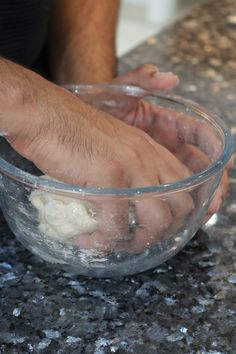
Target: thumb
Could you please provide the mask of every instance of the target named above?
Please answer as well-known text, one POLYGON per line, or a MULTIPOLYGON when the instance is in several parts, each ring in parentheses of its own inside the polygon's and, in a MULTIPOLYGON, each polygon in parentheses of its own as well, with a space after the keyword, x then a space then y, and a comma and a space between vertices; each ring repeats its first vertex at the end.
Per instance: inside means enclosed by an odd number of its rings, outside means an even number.
POLYGON ((167 72, 160 72, 156 66, 149 64, 145 64, 140 67, 114 79, 111 83, 119 84, 136 85, 146 90, 151 91, 165 91, 171 89, 176 86, 179 82, 178 77, 172 73, 167 72))

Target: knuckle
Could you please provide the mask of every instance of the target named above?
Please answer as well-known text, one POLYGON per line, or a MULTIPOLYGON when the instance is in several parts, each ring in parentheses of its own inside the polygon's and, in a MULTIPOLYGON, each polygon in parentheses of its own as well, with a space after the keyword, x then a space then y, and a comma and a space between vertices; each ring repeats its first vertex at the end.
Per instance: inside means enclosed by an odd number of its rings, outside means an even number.
POLYGON ((108 175, 116 179, 122 179, 124 176, 124 169, 122 163, 118 161, 109 161, 106 168, 107 168, 108 175))
POLYGON ((126 150, 125 153, 125 157, 127 162, 130 163, 131 160, 134 165, 141 163, 144 159, 145 156, 148 151, 148 145, 149 145, 146 140, 142 135, 139 135, 137 134, 134 139, 132 145, 128 145, 126 150))
POLYGON ((142 131, 137 134, 136 133, 135 141, 135 145, 136 149, 140 152, 143 152, 143 149, 148 149, 153 148, 150 142, 150 136, 146 133, 142 131))

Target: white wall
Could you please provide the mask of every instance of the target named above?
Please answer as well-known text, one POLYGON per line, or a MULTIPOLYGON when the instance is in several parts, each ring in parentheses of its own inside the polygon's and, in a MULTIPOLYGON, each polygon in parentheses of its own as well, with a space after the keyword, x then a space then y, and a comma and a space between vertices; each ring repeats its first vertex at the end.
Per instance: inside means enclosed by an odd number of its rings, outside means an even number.
POLYGON ((162 22, 173 17, 173 16, 176 12, 176 9, 178 5, 179 0, 122 0, 128 4, 138 6, 136 5, 142 6, 144 7, 147 20, 151 21, 152 22, 162 22))
POLYGON ((152 35, 158 33, 165 26, 190 7, 197 4, 203 0, 121 0, 121 8, 118 26, 117 51, 118 56, 122 55, 152 35))

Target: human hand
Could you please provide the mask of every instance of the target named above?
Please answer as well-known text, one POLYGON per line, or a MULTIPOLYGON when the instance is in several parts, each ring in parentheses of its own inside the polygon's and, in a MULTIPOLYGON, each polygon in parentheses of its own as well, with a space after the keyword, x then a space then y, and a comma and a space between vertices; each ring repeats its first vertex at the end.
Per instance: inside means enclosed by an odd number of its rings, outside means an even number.
MULTIPOLYGON (((108 95, 102 104, 100 100, 100 108, 110 113, 128 124, 136 127, 146 132, 157 142, 164 146, 170 151, 194 173, 198 172, 204 169, 221 154, 221 146, 213 131, 204 124, 198 121, 193 116, 180 114, 174 112, 146 102, 140 97, 117 97, 118 104, 109 105, 109 99, 114 101, 116 97, 108 95), (210 141, 209 146, 214 146, 214 150, 210 150, 206 148, 205 141, 210 141), (199 148, 194 146, 196 144, 199 148)), ((150 92, 166 91, 178 84, 178 78, 174 75, 170 73, 160 73, 154 65, 145 65, 113 80, 112 84, 132 85, 136 85, 150 92)), ((216 192, 205 219, 205 222, 218 210, 227 193, 228 185, 228 169, 232 167, 232 159, 226 167, 220 184, 216 192)))
MULTIPOLYGON (((136 188, 155 185, 176 181, 190 175, 189 170, 165 148, 152 140, 145 132, 115 119, 108 114, 98 111, 79 100, 75 96, 60 88, 41 79, 32 80, 33 91, 38 94, 22 101, 22 107, 17 106, 18 115, 20 124, 15 125, 13 130, 8 125, 8 139, 14 149, 31 161, 44 173, 64 182, 90 187, 113 188, 136 188), (25 118, 22 122, 20 116, 25 118)), ((181 223, 191 211, 193 207, 193 202, 191 196, 184 192, 163 201, 159 198, 137 199, 132 206, 135 210, 137 226, 130 233, 129 224, 129 204, 127 199, 112 198, 101 201, 95 198, 91 200, 97 211, 98 229, 90 234, 78 235, 73 242, 83 249, 109 251, 120 249, 120 250, 140 252, 163 236, 168 229, 181 223)), ((17 112, 11 112, 13 117, 17 112)))

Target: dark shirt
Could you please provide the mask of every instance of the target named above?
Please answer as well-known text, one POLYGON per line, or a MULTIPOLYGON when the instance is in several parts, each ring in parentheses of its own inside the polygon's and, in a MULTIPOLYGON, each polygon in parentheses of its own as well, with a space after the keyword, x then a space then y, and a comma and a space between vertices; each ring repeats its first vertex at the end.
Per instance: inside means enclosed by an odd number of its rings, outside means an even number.
POLYGON ((36 62, 41 60, 40 58, 45 42, 48 26, 50 16, 54 0, 0 0, 0 56, 10 59, 20 64, 30 67, 37 65, 36 62))

